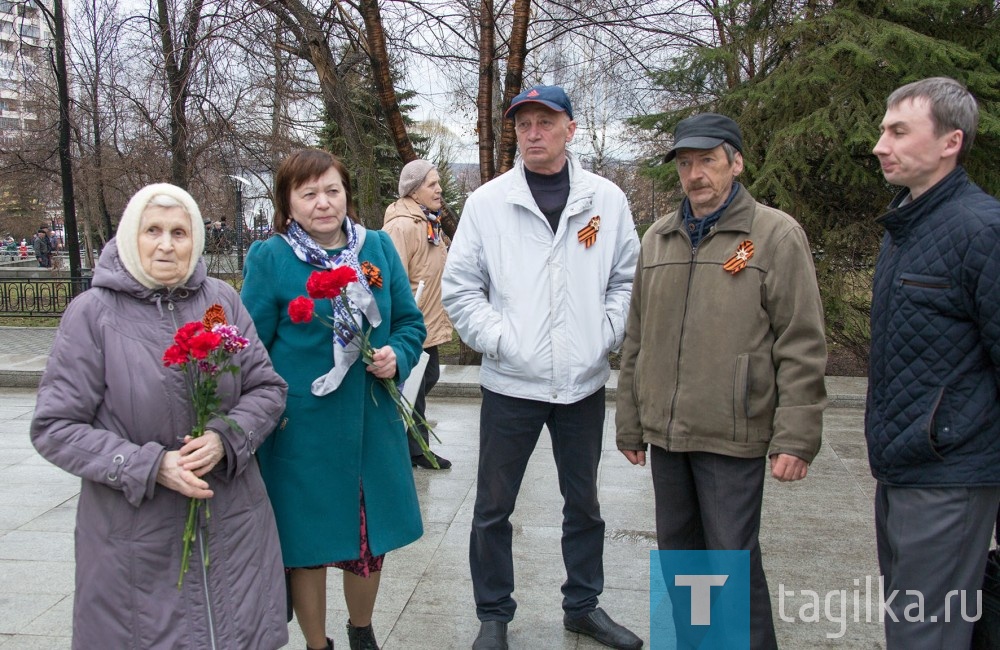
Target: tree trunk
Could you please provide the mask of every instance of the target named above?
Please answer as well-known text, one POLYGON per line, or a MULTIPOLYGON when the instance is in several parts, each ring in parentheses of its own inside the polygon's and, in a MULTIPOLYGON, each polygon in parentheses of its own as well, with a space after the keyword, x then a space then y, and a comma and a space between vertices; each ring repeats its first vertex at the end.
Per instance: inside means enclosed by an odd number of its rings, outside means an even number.
MULTIPOLYGON (((401 160, 405 164, 418 158, 408 134, 394 89, 385 37, 377 0, 362 0, 361 9, 366 27, 370 62, 381 108, 386 118, 393 141, 401 160)), ((458 219, 447 205, 443 205, 440 215, 442 229, 449 238, 453 238, 457 227, 458 219)))
POLYGON ((368 52, 378 98, 395 146, 404 164, 418 158, 409 138, 404 120, 395 94, 385 37, 377 0, 361 0, 360 6, 367 32, 368 52))
MULTIPOLYGON (((514 0, 513 19, 510 40, 510 52, 508 57, 503 100, 500 111, 505 111, 514 97, 522 91, 524 63, 527 55, 527 32, 530 19, 531 0, 514 0)), ((513 166, 517 144, 513 121, 504 119, 502 123, 497 174, 503 174, 513 166)))
POLYGON ((479 22, 479 75, 477 101, 477 125, 479 156, 480 180, 483 185, 495 176, 494 155, 495 137, 493 127, 493 87, 495 76, 495 20, 492 0, 481 0, 479 22))
POLYGON ((327 38, 327 34, 316 15, 310 12, 300 0, 253 0, 256 4, 273 15, 288 27, 296 42, 295 54, 310 63, 316 71, 322 100, 328 119, 334 121, 345 141, 347 153, 344 160, 355 179, 355 200, 359 218, 367 228, 381 228, 383 215, 378 194, 378 179, 374 151, 363 130, 356 122, 352 113, 348 86, 336 63, 327 38))
POLYGON ((98 103, 99 99, 100 62, 95 58, 95 77, 93 81, 91 96, 93 113, 92 118, 94 153, 94 179, 98 213, 101 220, 102 234, 105 242, 115 235, 107 205, 103 165, 103 140, 101 132, 103 126, 98 103))
MULTIPOLYGON (((79 241, 77 229, 74 194, 71 153, 70 149, 71 139, 70 118, 69 114, 70 100, 67 75, 65 17, 62 0, 53 0, 53 19, 55 50, 54 65, 58 89, 59 109, 59 152, 63 210, 63 221, 66 245, 69 257, 71 278, 79 278, 81 271, 79 241)), ((73 296, 84 289, 73 282, 71 290, 73 296)))
POLYGON ((193 0, 183 17, 184 28, 183 41, 179 42, 170 25, 171 12, 166 0, 157 0, 158 23, 170 101, 171 180, 175 185, 187 189, 190 178, 190 165, 188 151, 189 130, 186 109, 189 96, 188 81, 191 77, 200 19, 204 0, 193 0))

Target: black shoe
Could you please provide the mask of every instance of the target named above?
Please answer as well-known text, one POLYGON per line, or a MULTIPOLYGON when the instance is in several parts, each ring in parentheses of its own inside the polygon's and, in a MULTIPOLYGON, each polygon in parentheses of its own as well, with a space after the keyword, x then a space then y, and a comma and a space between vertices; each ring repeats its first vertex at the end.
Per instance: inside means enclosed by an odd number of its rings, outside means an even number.
MULTIPOLYGON (((323 650, 334 650, 334 644, 333 640, 328 637, 326 639, 326 646, 324 646, 323 650)), ((306 650, 312 650, 307 643, 306 650)))
POLYGON ((586 635, 607 646, 621 650, 637 650, 643 646, 643 641, 628 629, 616 623, 600 608, 597 608, 585 616, 571 619, 568 615, 564 615, 564 626, 567 630, 586 635))
POLYGON ((348 621, 347 628, 350 650, 380 650, 376 641, 371 624, 364 627, 355 627, 348 621))
POLYGON ((419 467, 430 470, 441 469, 441 470, 448 469, 452 466, 452 463, 448 460, 438 455, 434 454, 434 452, 429 452, 437 461, 438 465, 437 469, 432 465, 431 461, 423 454, 411 456, 411 463, 413 467, 419 467))
POLYGON ((507 623, 499 621, 482 621, 478 636, 472 646, 472 650, 508 650, 507 637, 507 623))

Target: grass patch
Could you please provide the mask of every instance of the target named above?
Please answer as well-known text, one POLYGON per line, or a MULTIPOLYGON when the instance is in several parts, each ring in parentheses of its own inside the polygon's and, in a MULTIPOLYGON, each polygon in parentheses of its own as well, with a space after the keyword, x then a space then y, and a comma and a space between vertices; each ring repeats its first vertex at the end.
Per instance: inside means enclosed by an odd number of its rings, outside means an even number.
POLYGON ((57 327, 60 322, 60 318, 56 317, 35 317, 13 316, 0 316, 0 326, 11 327, 57 327))

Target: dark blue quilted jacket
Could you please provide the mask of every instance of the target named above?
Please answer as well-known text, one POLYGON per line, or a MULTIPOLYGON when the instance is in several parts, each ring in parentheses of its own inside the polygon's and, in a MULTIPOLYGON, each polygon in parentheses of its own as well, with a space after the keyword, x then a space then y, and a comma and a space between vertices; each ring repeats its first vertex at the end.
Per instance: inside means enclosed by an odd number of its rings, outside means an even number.
POLYGON ((876 266, 871 315, 872 345, 865 429, 871 468, 875 478, 890 485, 951 486, 1000 486, 1000 207, 1000 203, 969 180, 961 166, 912 203, 898 207, 908 192, 901 193, 879 220, 887 230, 876 266))

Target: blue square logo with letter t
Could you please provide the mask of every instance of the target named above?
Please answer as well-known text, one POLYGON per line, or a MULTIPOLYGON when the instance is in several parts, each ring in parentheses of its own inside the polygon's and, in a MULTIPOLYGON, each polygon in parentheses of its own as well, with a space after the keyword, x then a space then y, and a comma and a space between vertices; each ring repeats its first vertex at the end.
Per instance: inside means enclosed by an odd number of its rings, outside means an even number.
POLYGON ((655 551, 650 551, 650 650, 750 650, 749 551, 655 551))

